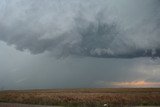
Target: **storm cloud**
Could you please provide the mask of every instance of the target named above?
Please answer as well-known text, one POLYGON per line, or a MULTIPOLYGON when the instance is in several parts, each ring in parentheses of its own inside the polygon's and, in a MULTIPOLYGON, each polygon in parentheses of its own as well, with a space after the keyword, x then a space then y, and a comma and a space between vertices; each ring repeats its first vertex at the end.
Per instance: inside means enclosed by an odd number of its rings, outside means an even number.
POLYGON ((5 42, 9 45, 14 45, 17 49, 22 51, 27 50, 34 54, 38 54, 46 52, 46 51, 51 53, 56 56, 62 57, 71 55, 84 56, 94 57, 109 58, 123 58, 146 57, 160 57, 160 10, 159 6, 160 4, 159 0, 123 0, 119 1, 115 0, 87 0, 89 1, 83 0, 13 0, 15 1, 7 0, 0 0, 0 40, 5 42))

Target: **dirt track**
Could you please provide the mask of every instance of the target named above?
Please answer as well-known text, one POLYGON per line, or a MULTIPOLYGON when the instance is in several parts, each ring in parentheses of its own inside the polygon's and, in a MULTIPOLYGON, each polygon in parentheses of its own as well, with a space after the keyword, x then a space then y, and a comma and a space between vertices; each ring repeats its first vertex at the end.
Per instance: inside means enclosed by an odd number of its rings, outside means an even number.
POLYGON ((0 107, 61 107, 59 106, 47 106, 33 105, 29 105, 23 104, 19 104, 5 103, 0 103, 0 107))
MULTIPOLYGON (((64 107, 62 106, 49 106, 35 105, 30 105, 24 104, 20 104, 6 103, 0 103, 0 107, 64 107)), ((160 107, 160 106, 132 106, 135 107, 160 107)), ((126 105, 126 107, 127 107, 127 106, 126 105)))

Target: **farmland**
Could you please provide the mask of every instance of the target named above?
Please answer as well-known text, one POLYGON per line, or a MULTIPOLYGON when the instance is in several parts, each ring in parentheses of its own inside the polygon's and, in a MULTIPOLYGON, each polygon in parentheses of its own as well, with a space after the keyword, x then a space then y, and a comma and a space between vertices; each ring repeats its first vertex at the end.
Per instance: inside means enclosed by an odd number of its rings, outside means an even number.
POLYGON ((98 89, 60 89, 40 90, 19 90, 1 91, 0 94, 0 102, 10 103, 14 103, 42 105, 57 105, 69 107, 101 107, 105 104, 107 104, 107 106, 140 106, 145 105, 143 106, 150 105, 155 106, 160 105, 160 88, 113 88, 115 89, 109 88, 102 88, 98 89))

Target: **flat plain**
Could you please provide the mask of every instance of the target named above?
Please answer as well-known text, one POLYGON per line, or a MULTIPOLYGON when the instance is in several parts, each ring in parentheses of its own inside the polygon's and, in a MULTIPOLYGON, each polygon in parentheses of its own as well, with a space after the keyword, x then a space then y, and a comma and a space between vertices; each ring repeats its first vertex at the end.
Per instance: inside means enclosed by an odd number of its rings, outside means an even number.
POLYGON ((16 90, 0 91, 0 102, 3 103, 15 103, 26 104, 54 106, 77 107, 101 107, 105 105, 109 107, 111 107, 118 106, 116 107, 125 106, 160 106, 160 88, 98 88, 100 89, 96 88, 94 89, 58 89, 38 90, 16 90))

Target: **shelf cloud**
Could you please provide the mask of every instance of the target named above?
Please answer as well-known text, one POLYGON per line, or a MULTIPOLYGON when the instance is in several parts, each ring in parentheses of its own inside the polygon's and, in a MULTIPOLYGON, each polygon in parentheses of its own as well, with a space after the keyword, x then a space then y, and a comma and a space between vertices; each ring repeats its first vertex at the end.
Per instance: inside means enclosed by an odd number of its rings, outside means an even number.
POLYGON ((159 0, 139 0, 123 0, 119 1, 113 0, 87 0, 40 0, 36 1, 30 0, 16 0, 12 1, 6 0, 0 0, 0 40, 5 42, 10 45, 14 45, 18 50, 22 51, 27 50, 34 54, 38 54, 43 53, 47 51, 52 53, 56 56, 62 57, 71 55, 84 56, 106 58, 125 58, 148 57, 160 57, 160 15, 159 0))

